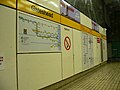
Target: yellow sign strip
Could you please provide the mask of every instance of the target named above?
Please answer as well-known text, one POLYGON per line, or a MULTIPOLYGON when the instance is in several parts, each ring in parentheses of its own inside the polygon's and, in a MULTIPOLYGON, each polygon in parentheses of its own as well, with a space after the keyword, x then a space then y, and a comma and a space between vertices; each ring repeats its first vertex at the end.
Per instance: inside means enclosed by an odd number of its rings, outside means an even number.
POLYGON ((46 19, 54 21, 60 23, 60 15, 49 10, 35 4, 25 0, 18 0, 18 10, 19 10, 32 14, 46 19))
POLYGON ((91 34, 98 37, 102 38, 100 33, 97 32, 93 30, 91 30, 91 34))
POLYGON ((76 22, 65 17, 61 15, 61 24, 63 24, 76 29, 80 30, 80 24, 76 22))
MULTIPOLYGON (((102 38, 106 40, 107 39, 106 36, 99 33, 95 31, 90 29, 87 27, 76 22, 72 20, 70 20, 70 19, 58 14, 51 11, 35 4, 30 2, 26 0, 18 0, 18 10, 19 10, 32 14, 43 18, 57 22, 68 26, 73 28, 79 30, 86 32, 98 37, 102 38)), ((0 4, 1 4, 14 8, 16 8, 16 0, 0 0, 0 4)))
POLYGON ((84 31, 90 34, 91 34, 91 29, 90 29, 87 27, 83 25, 82 24, 82 28, 83 30, 81 31, 84 31))
POLYGON ((63 16, 61 16, 61 24, 69 26, 75 29, 80 30, 84 32, 86 32, 93 35, 101 38, 106 39, 106 36, 103 37, 102 34, 99 33, 87 27, 76 22, 67 18, 63 16))
POLYGON ((16 0, 0 0, 0 4, 1 4, 14 8, 16 8, 16 0))
POLYGON ((107 40, 107 37, 105 35, 101 34, 102 38, 106 40, 107 40))

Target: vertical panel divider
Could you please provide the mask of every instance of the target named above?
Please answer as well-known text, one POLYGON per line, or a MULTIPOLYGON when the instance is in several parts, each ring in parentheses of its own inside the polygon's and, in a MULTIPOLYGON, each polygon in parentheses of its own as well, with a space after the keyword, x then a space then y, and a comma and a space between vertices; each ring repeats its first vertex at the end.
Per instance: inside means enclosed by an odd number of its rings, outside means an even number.
MULTIPOLYGON (((63 67, 62 54, 62 45, 61 43, 61 75, 63 81, 63 67)), ((60 34, 62 34, 61 31, 61 14, 60 17, 60 34)), ((60 38, 61 38, 62 35, 60 35, 60 38)), ((60 40, 61 42, 62 43, 62 41, 63 40, 60 40)), ((59 5, 60 5, 60 4, 59 3, 59 5)))
POLYGON ((16 80, 17 86, 17 90, 19 90, 19 89, 18 85, 19 87, 18 80, 18 58, 17 51, 18 53, 17 47, 18 45, 17 40, 18 42, 17 38, 18 34, 17 36, 18 24, 18 0, 16 0, 16 80))
POLYGON ((73 28, 72 31, 72 45, 73 51, 72 49, 73 55, 73 73, 75 76, 75 66, 74 55, 75 55, 74 52, 74 39, 73 28))

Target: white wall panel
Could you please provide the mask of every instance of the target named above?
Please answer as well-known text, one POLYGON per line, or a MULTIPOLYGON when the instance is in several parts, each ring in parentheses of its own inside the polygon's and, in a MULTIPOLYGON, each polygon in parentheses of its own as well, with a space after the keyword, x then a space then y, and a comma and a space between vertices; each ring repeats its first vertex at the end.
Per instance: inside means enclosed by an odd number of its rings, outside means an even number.
POLYGON ((94 48, 93 46, 94 58, 94 66, 98 65, 99 64, 99 60, 97 58, 97 37, 95 36, 93 36, 93 44, 94 48))
POLYGON ((72 28, 70 28, 66 26, 61 25, 61 43, 62 55, 62 59, 63 73, 63 79, 67 78, 73 75, 73 51, 72 36, 72 28))
POLYGON ((107 36, 106 35, 107 33, 107 29, 105 28, 103 28, 103 35, 107 36))
POLYGON ((104 55, 101 55, 103 59, 103 63, 104 62, 106 57, 105 54, 106 53, 105 50, 105 40, 104 39, 100 39, 102 40, 102 49, 101 47, 102 51, 101 49, 102 53, 100 53, 104 55))
POLYGON ((91 19, 87 17, 87 16, 82 13, 80 13, 80 20, 81 24, 82 24, 90 28, 91 30, 92 28, 92 24, 91 19))
POLYGON ((74 28, 73 33, 73 45, 74 49, 73 47, 74 55, 74 73, 76 74, 82 71, 82 54, 81 41, 81 31, 75 30, 74 28))
POLYGON ((103 29, 99 24, 99 33, 100 33, 104 35, 103 29))
POLYGON ((95 66, 101 63, 101 50, 100 43, 97 42, 97 37, 95 36, 93 36, 93 44, 94 48, 93 46, 94 58, 94 66, 95 66))
MULTIPOLYGON (((97 52, 97 58, 99 61, 100 64, 102 60, 101 55, 101 44, 99 43, 97 43, 97 50, 98 54, 97 52)), ((101 41, 100 40, 100 42, 101 42, 101 41)))
POLYGON ((6 7, 2 6, 0 6, 0 23, 1 21, 0 26, 0 57, 3 57, 4 65, 4 69, 0 70, 0 90, 17 90, 16 75, 16 11, 6 7))
POLYGON ((108 59, 108 54, 107 51, 108 53, 107 46, 107 41, 105 40, 104 39, 105 43, 105 61, 109 60, 108 59))
POLYGON ((62 80, 61 69, 61 54, 59 53, 44 53, 42 54, 19 54, 18 57, 18 78, 19 78, 18 82, 19 86, 19 90, 37 90, 44 87, 59 81, 62 80))

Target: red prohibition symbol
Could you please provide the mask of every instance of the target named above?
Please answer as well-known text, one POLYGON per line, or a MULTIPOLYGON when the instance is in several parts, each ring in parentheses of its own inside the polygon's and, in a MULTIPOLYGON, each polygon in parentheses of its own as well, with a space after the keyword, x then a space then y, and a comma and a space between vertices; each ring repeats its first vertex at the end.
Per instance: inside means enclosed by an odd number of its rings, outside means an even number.
POLYGON ((64 39, 64 46, 66 50, 70 50, 71 46, 71 41, 69 37, 67 35, 64 39))

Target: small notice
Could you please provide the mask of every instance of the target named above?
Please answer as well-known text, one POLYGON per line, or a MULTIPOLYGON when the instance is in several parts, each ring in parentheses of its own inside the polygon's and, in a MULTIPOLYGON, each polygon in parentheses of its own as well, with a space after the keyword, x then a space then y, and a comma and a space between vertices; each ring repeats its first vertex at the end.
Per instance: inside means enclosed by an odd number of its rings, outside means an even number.
POLYGON ((0 56, 0 70, 3 70, 4 68, 4 60, 2 56, 0 56))
POLYGON ((97 43, 100 43, 100 38, 97 38, 97 43))

